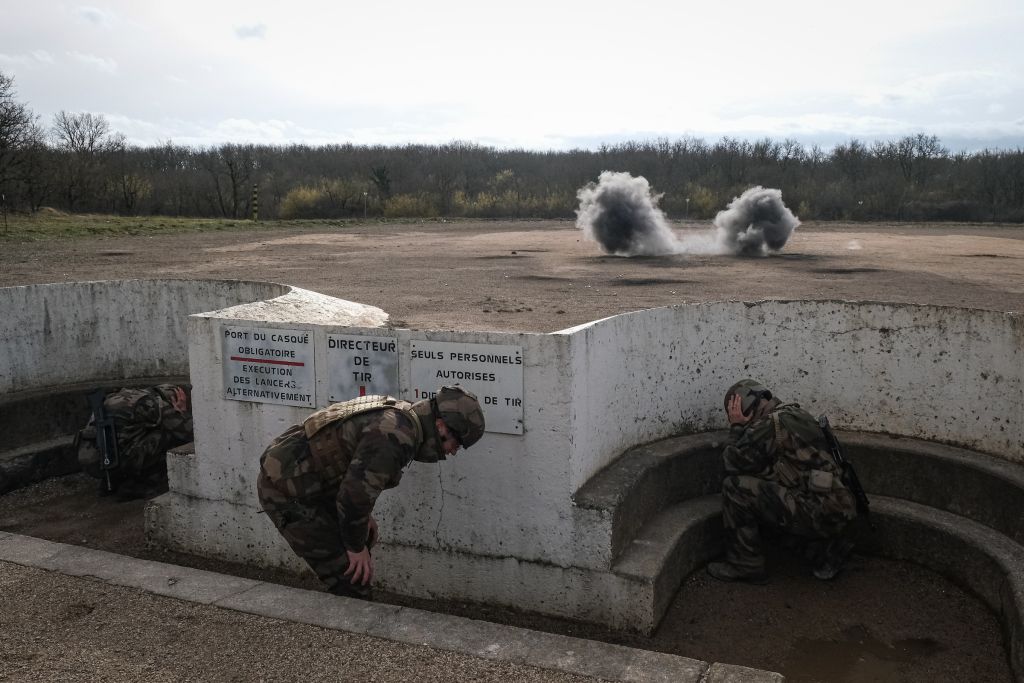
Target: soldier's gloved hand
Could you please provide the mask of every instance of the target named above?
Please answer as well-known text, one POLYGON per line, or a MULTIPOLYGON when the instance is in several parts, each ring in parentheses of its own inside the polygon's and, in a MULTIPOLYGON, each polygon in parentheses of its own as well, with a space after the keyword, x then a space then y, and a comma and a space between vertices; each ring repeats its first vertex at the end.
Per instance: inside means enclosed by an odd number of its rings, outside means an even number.
POLYGON ((362 551, 356 553, 346 550, 349 561, 349 567, 344 573, 345 576, 350 576, 350 583, 355 584, 368 585, 372 579, 373 573, 373 561, 368 548, 364 547, 362 551))

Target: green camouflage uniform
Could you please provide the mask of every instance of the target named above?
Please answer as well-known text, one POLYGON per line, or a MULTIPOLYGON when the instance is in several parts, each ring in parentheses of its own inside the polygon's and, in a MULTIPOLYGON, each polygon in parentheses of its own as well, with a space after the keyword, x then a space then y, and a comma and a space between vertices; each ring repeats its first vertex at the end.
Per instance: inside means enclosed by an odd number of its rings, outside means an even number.
POLYGON ((270 518, 295 552, 303 558, 332 592, 367 597, 370 588, 352 584, 344 575, 349 563, 346 551, 360 552, 374 540, 368 538, 368 521, 380 492, 398 485, 404 468, 414 460, 433 462, 443 459, 429 400, 413 404, 388 397, 368 396, 330 406, 313 414, 302 423, 291 427, 268 447, 261 457, 261 471, 257 485, 259 500, 270 518))
MULTIPOLYGON (((137 482, 163 475, 165 471, 167 450, 193 441, 193 423, 191 411, 178 412, 170 401, 177 386, 164 384, 148 388, 123 388, 106 396, 103 403, 105 412, 114 422, 118 453, 118 465, 113 474, 118 481, 132 480, 137 482)), ((89 425, 79 433, 78 448, 78 460, 84 471, 97 478, 104 476, 100 466, 103 459, 96 446, 95 428, 91 419, 89 425)))
POLYGON ((760 527, 764 525, 789 535, 818 540, 836 538, 857 515, 854 497, 840 479, 840 470, 829 452, 817 421, 797 404, 780 404, 775 400, 767 414, 744 425, 734 425, 731 429, 733 443, 724 449, 723 516, 727 547, 727 562, 736 567, 752 571, 763 570, 765 561, 760 527))

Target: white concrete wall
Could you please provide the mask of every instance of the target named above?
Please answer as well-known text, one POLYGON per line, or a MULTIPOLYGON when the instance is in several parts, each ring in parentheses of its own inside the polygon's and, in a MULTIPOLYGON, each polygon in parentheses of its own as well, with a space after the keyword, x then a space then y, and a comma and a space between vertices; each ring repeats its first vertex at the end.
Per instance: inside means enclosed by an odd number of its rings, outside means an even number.
MULTIPOLYGON (((945 308, 827 302, 721 303, 646 310, 607 319, 550 335, 392 330, 336 324, 351 314, 329 298, 311 299, 307 293, 288 304, 263 302, 192 317, 189 328, 198 454, 184 466, 171 468, 175 491, 187 497, 243 505, 258 514, 255 487, 259 456, 273 438, 305 417, 310 409, 222 400, 221 330, 224 324, 311 330, 319 376, 325 375, 326 336, 332 332, 397 336, 401 358, 407 359, 412 340, 522 345, 524 361, 524 436, 488 433, 478 445, 439 466, 413 463, 399 489, 384 493, 375 512, 391 545, 589 568, 608 565, 607 528, 596 528, 591 516, 577 514, 570 497, 586 480, 630 446, 678 433, 723 428, 722 393, 735 380, 749 375, 763 380, 784 399, 794 399, 849 429, 880 431, 956 443, 1018 461, 1024 458, 1021 442, 1021 325, 1016 315, 945 308)), ((261 540, 249 548, 275 546, 273 527, 264 519, 253 523, 261 540)), ((403 397, 410 394, 409 367, 403 361, 400 382, 403 397)), ((287 547, 277 543, 273 563, 289 564, 287 547)), ((316 405, 328 404, 326 386, 318 384, 316 405)))
MULTIPOLYGON (((488 432, 479 443, 438 465, 413 463, 404 474, 400 488, 383 493, 375 511, 390 543, 565 564, 572 564, 573 527, 570 512, 568 401, 561 399, 569 385, 566 338, 545 335, 472 332, 468 333, 392 330, 340 324, 329 300, 286 308, 255 304, 194 316, 189 321, 189 342, 195 412, 196 456, 171 464, 172 490, 186 497, 231 502, 259 510, 255 490, 259 456, 275 437, 310 414, 309 408, 223 400, 222 327, 247 326, 309 330, 314 344, 314 361, 319 379, 326 375, 327 334, 339 333, 396 336, 401 357, 407 359, 412 341, 423 340, 522 346, 524 361, 524 434, 520 436, 488 432)), ((401 397, 411 397, 410 367, 405 362, 400 367, 399 384, 401 397)), ((328 386, 322 381, 317 384, 316 406, 328 405, 328 386)), ((263 539, 275 533, 267 520, 258 534, 263 539)), ((287 563, 286 558, 274 557, 274 563, 287 563)), ((280 552, 291 553, 283 544, 280 552)))
POLYGON ((573 443, 571 479, 574 490, 629 446, 686 431, 700 431, 725 427, 721 396, 734 381, 748 376, 760 379, 782 399, 798 401, 816 414, 823 412, 845 429, 890 433, 952 443, 1024 463, 1024 368, 1024 327, 1019 314, 937 307, 871 303, 770 301, 753 304, 721 303, 652 309, 609 318, 560 332, 571 339, 573 370, 573 443))
POLYGON ((0 288, 0 394, 93 381, 188 374, 185 322, 189 314, 277 296, 292 290, 288 286, 271 283, 209 280, 118 280, 114 281, 63 283, 0 288))

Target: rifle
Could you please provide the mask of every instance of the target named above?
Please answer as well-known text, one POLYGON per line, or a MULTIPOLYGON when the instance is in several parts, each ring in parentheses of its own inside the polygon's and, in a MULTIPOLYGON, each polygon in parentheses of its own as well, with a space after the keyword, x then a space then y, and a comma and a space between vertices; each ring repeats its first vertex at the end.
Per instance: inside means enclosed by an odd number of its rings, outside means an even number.
POLYGON ((88 394, 88 399, 92 409, 97 448, 102 456, 101 467, 104 477, 106 493, 114 493, 117 487, 117 483, 111 472, 118 466, 119 462, 115 425, 113 419, 107 415, 104 406, 105 392, 100 388, 88 394))
POLYGON ((831 429, 829 421, 826 415, 819 415, 818 423, 825 437, 829 449, 841 471, 840 478, 855 497, 857 512, 870 522, 869 501, 852 464, 844 457, 838 440, 831 429))

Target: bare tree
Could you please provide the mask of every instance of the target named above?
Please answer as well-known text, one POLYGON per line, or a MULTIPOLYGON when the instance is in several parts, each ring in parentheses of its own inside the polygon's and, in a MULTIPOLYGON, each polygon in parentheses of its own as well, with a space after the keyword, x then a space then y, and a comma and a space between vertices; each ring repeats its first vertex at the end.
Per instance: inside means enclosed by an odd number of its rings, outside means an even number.
POLYGON ((107 185, 104 171, 105 157, 116 143, 110 136, 110 127, 105 117, 87 112, 71 113, 62 110, 54 116, 51 132, 57 151, 63 154, 63 164, 59 172, 61 190, 68 210, 74 211, 82 199, 92 199, 94 204, 98 204, 103 188, 107 185))
POLYGON ((9 202, 12 198, 12 190, 15 183, 24 179, 23 174, 34 146, 39 144, 41 137, 41 131, 37 123, 37 118, 25 103, 17 101, 13 78, 0 71, 0 190, 6 197, 9 202))

